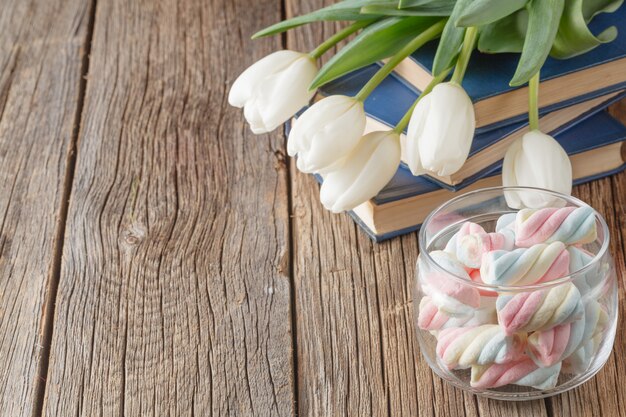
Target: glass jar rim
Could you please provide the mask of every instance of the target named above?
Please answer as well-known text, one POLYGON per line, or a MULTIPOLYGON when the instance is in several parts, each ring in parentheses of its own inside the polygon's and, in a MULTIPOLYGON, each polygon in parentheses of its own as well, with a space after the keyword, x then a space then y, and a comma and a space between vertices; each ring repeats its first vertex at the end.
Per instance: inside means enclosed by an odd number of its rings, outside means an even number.
POLYGON ((484 188, 465 193, 451 199, 434 209, 426 218, 422 224, 418 238, 418 245, 420 256, 424 256, 435 268, 462 283, 485 291, 516 292, 532 290, 537 290, 549 288, 572 281, 577 276, 586 273, 594 267, 606 253, 609 247, 610 242, 610 238, 608 226, 602 215, 596 210, 588 204, 578 198, 553 191, 536 187, 516 186, 497 186, 484 188), (525 285, 494 285, 477 282, 470 280, 444 268, 431 257, 429 252, 425 250, 426 246, 426 226, 431 222, 433 217, 442 210, 451 205, 474 195, 500 191, 504 194, 507 191, 537 191, 546 194, 551 194, 579 207, 585 206, 593 210, 594 216, 599 220, 603 233, 603 241, 600 249, 590 262, 578 270, 552 280, 540 283, 525 285))

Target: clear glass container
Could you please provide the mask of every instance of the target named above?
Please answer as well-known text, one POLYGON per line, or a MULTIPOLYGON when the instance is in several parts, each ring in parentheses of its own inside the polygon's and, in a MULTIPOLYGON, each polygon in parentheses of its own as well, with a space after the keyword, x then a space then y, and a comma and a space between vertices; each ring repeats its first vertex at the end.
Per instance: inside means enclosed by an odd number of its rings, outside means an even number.
POLYGON ((482 396, 504 400, 530 400, 558 394, 582 384, 599 371, 608 359, 613 346, 617 325, 617 284, 614 263, 608 249, 610 238, 606 222, 597 212, 578 199, 549 191, 522 187, 495 187, 467 193, 449 201, 431 213, 422 225, 419 235, 419 255, 414 290, 414 309, 421 352, 434 372, 457 387, 482 396), (522 213, 506 204, 511 196, 547 207, 532 220, 524 221, 533 211, 526 210, 522 213), (513 235, 514 248, 503 238, 506 234, 513 235), (571 220, 556 219, 560 213, 567 213, 571 220), (573 211, 588 214, 574 220, 573 211), (524 247, 517 250, 518 240, 524 247))

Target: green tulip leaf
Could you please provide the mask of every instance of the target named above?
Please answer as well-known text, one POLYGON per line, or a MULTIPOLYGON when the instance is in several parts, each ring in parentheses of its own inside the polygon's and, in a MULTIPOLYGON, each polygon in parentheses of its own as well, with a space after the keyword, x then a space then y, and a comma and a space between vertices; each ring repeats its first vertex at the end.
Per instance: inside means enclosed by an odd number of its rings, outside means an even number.
POLYGON ((345 0, 301 16, 294 17, 275 24, 256 33, 251 37, 254 39, 281 33, 296 27, 318 21, 352 21, 369 20, 376 17, 370 14, 366 15, 360 13, 362 7, 372 4, 386 3, 386 1, 376 0, 345 0))
POLYGON ((528 26, 524 43, 516 71, 510 83, 511 86, 519 86, 529 81, 532 76, 538 72, 547 58, 557 33, 564 6, 564 0, 531 0, 527 7, 529 13, 528 26))
POLYGON ((449 18, 443 30, 441 37, 434 59, 432 72, 435 77, 448 68, 452 66, 456 57, 460 51, 465 33, 465 28, 457 27, 454 23, 464 10, 467 5, 471 3, 471 0, 458 0, 455 5, 449 18))
POLYGON ((482 27, 480 32, 477 46, 479 51, 486 53, 518 53, 522 51, 523 46, 528 23, 528 11, 525 9, 521 9, 516 12, 497 21, 486 25, 482 27))
POLYGON ((600 13, 611 13, 615 11, 623 4, 623 0, 584 0, 582 3, 582 12, 585 20, 588 24, 594 16, 600 13))
POLYGON ((453 8, 453 4, 444 3, 430 4, 407 8, 398 8, 398 3, 395 1, 384 4, 375 4, 366 6, 361 9, 361 14, 369 14, 391 16, 449 16, 453 8))
POLYGON ((418 35, 441 19, 433 17, 390 17, 372 24, 365 29, 327 62, 321 69, 311 84, 311 88, 316 88, 345 74, 391 56, 397 52, 418 35))
MULTIPOLYGON (((613 41, 617 35, 617 28, 613 26, 606 29, 596 36, 589 30, 583 9, 584 0, 569 0, 565 5, 556 37, 550 53, 552 57, 560 59, 567 59, 588 52, 601 44, 613 41)), ((623 0, 605 1, 603 5, 599 1, 591 2, 596 4, 594 9, 588 9, 587 13, 593 16, 600 11, 608 10, 606 11, 614 10, 615 5, 620 6, 623 0)))
POLYGON ((446 7, 452 10, 457 0, 400 0, 398 7, 401 8, 408 8, 425 6, 436 7, 446 7))
POLYGON ((527 4, 528 0, 475 0, 468 4, 455 22, 457 26, 467 27, 472 26, 482 26, 499 20, 510 15, 523 7, 527 4))

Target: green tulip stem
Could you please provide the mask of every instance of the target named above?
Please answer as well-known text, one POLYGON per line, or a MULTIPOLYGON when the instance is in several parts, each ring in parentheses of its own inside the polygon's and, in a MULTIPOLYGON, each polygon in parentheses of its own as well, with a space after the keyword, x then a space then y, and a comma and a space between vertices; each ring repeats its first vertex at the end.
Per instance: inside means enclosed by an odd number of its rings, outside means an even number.
POLYGON ((538 70, 531 78, 529 81, 529 108, 528 112, 529 116, 529 124, 530 130, 539 130, 539 119, 538 98, 538 94, 540 79, 540 73, 538 70))
POLYGON ((333 47, 338 43, 359 30, 367 26, 373 22, 373 20, 362 20, 354 23, 338 32, 323 42, 319 45, 312 51, 308 54, 314 59, 317 59, 326 52, 333 47))
POLYGON ((433 90, 435 86, 442 82, 450 73, 451 69, 446 70, 441 72, 438 76, 434 77, 420 95, 414 102, 398 123, 393 130, 395 133, 400 134, 404 131, 410 120, 413 112, 419 101, 433 90))
POLYGON ((374 75, 363 87, 356 95, 355 98, 360 101, 364 101, 371 93, 384 79, 388 75, 389 75, 398 64, 416 50, 429 41, 440 35, 446 23, 447 19, 442 19, 418 35, 387 61, 384 66, 379 69, 374 75))
POLYGON ((461 51, 457 60, 451 82, 460 85, 463 79, 475 44, 478 32, 477 27, 470 27, 466 29, 466 30, 461 51))

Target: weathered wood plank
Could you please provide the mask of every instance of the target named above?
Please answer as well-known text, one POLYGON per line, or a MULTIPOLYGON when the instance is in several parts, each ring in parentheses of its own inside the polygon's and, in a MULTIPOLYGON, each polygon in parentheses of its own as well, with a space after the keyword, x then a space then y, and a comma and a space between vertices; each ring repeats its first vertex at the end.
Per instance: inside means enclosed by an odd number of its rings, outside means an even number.
MULTIPOLYGON (((311 177, 299 173, 292 162, 292 176, 295 301, 297 324, 298 412, 300 416, 334 415, 427 416, 525 415, 530 412, 537 416, 546 415, 544 401, 515 405, 479 400, 446 384, 433 374, 421 356, 415 338, 410 287, 414 278, 416 258, 418 254, 416 234, 375 245, 360 231, 346 215, 332 215, 325 211, 319 202, 319 188, 311 177)), ((333 25, 317 24, 291 31, 286 37, 290 49, 309 50, 334 31, 333 25)), ((306 12, 321 6, 323 2, 316 0, 303 1, 289 0, 286 7, 288 17, 306 12)))
POLYGON ((240 112, 227 106, 228 89, 235 76, 254 60, 279 47, 279 39, 251 42, 247 39, 253 29, 280 19, 280 4, 275 1, 132 1, 98 1, 84 113, 62 262, 44 413, 48 416, 224 415, 293 416, 292 344, 290 310, 288 187, 282 134, 252 137, 240 112))
MULTIPOLYGON (((294 267, 294 282, 297 337, 298 416, 387 415, 388 409, 388 397, 385 382, 380 314, 378 307, 377 279, 372 268, 371 259, 361 252, 372 245, 360 236, 352 223, 339 216, 331 216, 321 208, 317 194, 318 188, 313 179, 296 172, 292 162, 292 192, 294 267)), ((310 49, 336 29, 334 24, 317 24, 300 28, 287 34, 287 48, 303 50, 310 49)), ((321 6, 323 1, 286 1, 286 17, 305 13, 321 6)))
POLYGON ((80 103, 82 66, 88 34, 90 2, 73 0, 67 1, 52 0, 36 2, 4 1, 0 5, 0 125, 0 414, 4 416, 30 416, 38 412, 42 400, 46 374, 52 309, 58 277, 58 263, 72 168, 73 134, 80 103))

